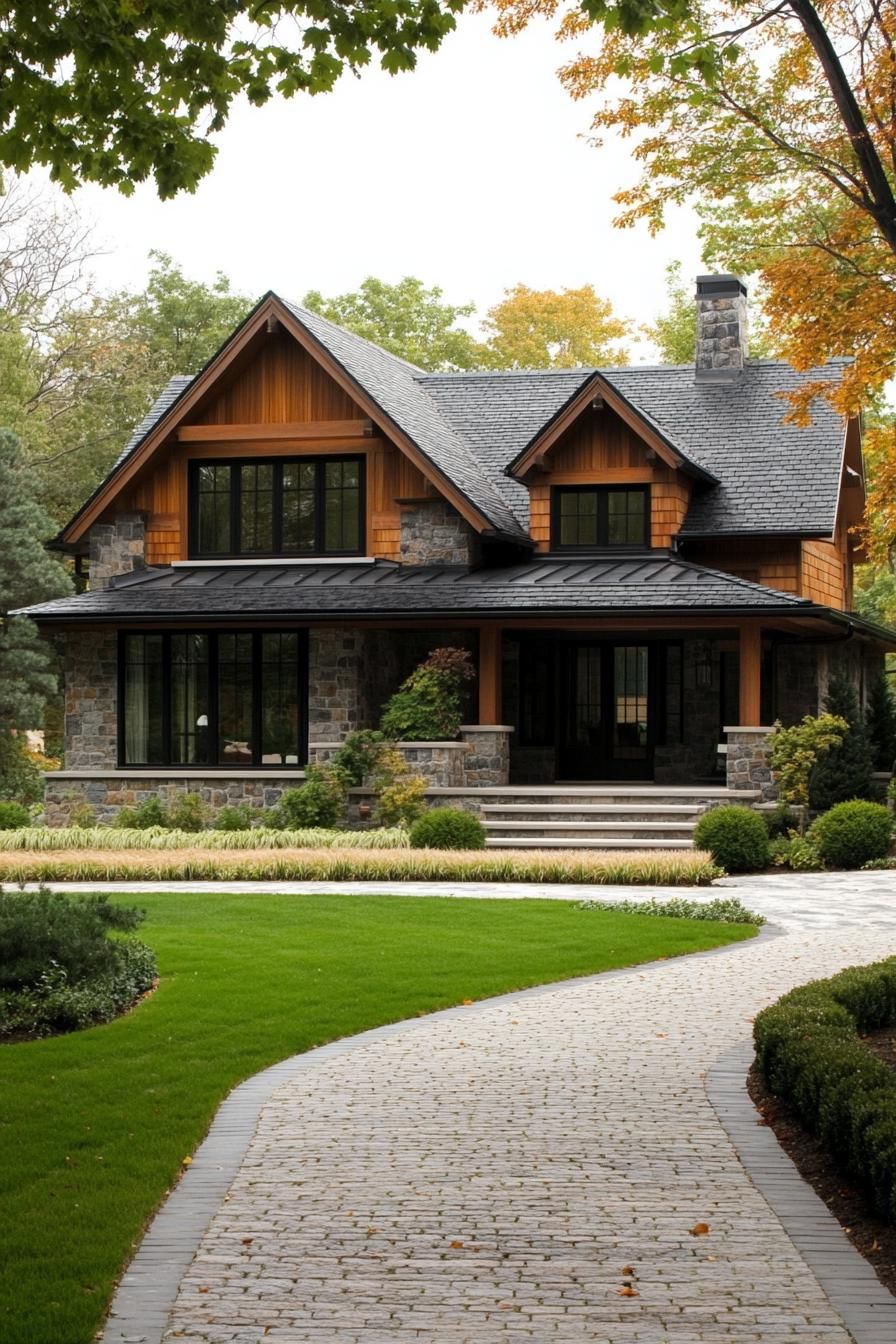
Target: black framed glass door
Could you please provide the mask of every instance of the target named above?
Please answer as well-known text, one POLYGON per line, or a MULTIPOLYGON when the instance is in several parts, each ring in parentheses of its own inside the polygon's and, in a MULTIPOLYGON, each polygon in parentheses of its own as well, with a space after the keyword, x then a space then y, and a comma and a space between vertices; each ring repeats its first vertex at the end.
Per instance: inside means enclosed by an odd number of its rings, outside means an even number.
POLYGON ((655 646, 630 642, 599 643, 573 642, 559 646, 557 772, 558 779, 652 779, 655 707, 655 646))

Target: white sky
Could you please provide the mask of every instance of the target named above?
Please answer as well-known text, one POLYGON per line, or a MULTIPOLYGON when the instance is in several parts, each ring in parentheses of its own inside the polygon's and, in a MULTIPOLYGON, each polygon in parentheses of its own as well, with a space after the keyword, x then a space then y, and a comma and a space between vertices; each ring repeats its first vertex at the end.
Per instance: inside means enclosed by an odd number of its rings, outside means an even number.
POLYGON ((453 302, 473 301, 483 311, 515 283, 555 289, 593 283, 621 315, 648 322, 663 305, 665 263, 680 258, 687 278, 701 270, 694 216, 679 210, 656 240, 644 229, 614 230, 612 194, 638 175, 627 146, 616 141, 596 150, 585 141, 591 114, 587 103, 572 102, 555 75, 573 49, 556 44, 550 26, 539 23, 517 38, 500 40, 491 34, 489 16, 465 15, 438 53, 421 56, 416 72, 393 78, 371 69, 359 80, 344 78, 332 94, 273 101, 262 110, 240 104, 220 136, 216 168, 193 195, 161 203, 149 185, 128 199, 111 190, 86 187, 75 195, 79 208, 95 222, 107 252, 94 267, 102 287, 139 286, 145 278, 149 248, 167 251, 195 278, 211 279, 217 269, 229 275, 236 289, 255 296, 271 288, 297 301, 309 287, 332 293, 353 289, 368 273, 393 282, 408 273, 441 287, 453 302))

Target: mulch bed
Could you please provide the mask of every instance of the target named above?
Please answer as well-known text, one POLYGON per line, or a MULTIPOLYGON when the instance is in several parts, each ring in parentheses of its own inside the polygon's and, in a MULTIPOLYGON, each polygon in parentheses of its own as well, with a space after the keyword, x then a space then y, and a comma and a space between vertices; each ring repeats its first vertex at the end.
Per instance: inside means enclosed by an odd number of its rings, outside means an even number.
MULTIPOLYGON (((817 1137, 806 1130, 790 1106, 770 1092, 754 1066, 748 1078, 748 1091, 763 1120, 772 1130, 781 1146, 793 1162, 802 1176, 812 1187, 840 1223, 854 1247, 869 1261, 883 1285, 896 1297, 896 1228, 880 1221, 875 1214, 862 1187, 857 1185, 836 1166, 817 1137)), ((896 1028, 889 1027, 872 1033, 864 1040, 890 1067, 896 1068, 896 1028)))

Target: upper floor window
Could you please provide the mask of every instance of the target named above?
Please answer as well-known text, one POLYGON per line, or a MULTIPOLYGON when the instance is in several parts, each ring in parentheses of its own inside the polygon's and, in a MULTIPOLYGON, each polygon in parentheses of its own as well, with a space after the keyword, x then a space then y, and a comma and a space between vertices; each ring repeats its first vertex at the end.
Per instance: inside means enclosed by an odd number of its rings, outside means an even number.
POLYGON ((364 459, 359 457, 199 461, 190 463, 191 556, 195 558, 226 556, 317 555, 354 555, 364 552, 364 459))
POLYGON ((648 486, 586 486, 555 486, 552 491, 552 545, 554 549, 590 549, 606 547, 644 548, 650 545, 650 491, 648 486))

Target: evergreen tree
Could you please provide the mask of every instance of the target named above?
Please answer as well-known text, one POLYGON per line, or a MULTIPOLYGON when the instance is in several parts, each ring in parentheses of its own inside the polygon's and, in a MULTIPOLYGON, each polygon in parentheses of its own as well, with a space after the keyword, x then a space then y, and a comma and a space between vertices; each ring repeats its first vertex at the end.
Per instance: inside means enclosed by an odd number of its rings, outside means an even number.
POLYGON ((33 622, 24 616, 9 616, 16 608, 68 594, 72 585, 63 567, 44 547, 44 541, 55 529, 36 501, 17 437, 8 430, 0 430, 0 734, 36 726, 41 722, 44 700, 55 691, 56 682, 51 648, 41 639, 33 622))
POLYGON ((854 685, 841 671, 831 678, 823 704, 824 712, 844 718, 850 727, 840 746, 833 748, 820 758, 811 775, 809 789, 810 807, 817 811, 825 811, 837 803, 857 798, 869 798, 871 793, 872 753, 854 685))
POLYGON ((866 715, 866 726, 872 750, 874 767, 879 770, 891 771, 896 760, 896 711, 887 676, 882 671, 871 685, 866 715))

